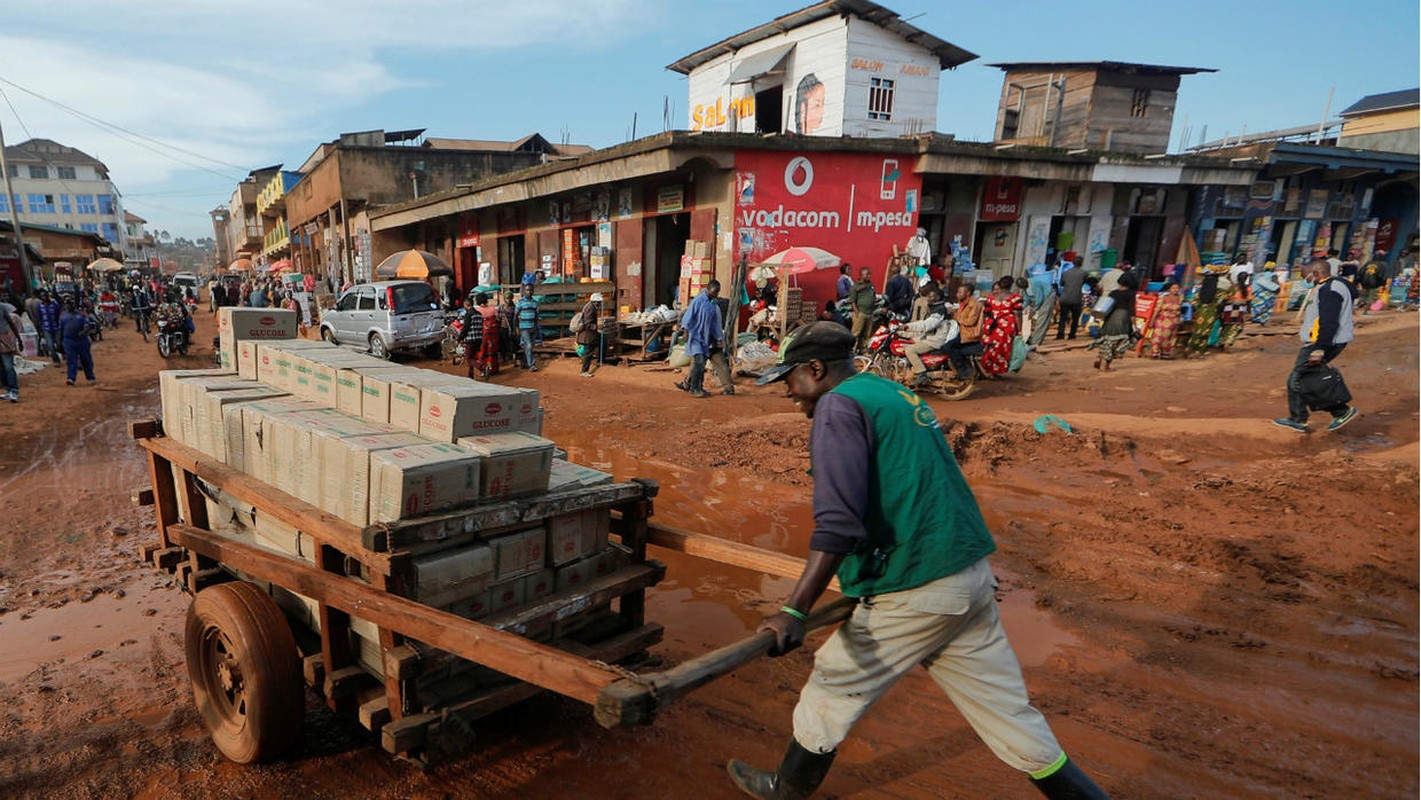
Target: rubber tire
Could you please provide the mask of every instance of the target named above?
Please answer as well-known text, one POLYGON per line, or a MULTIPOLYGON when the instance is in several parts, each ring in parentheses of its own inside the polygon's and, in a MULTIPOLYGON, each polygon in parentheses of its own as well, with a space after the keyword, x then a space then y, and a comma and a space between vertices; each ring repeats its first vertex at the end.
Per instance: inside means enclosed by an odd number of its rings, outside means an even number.
POLYGON ((427 345, 422 348, 422 353, 427 359, 443 360, 443 347, 442 342, 436 342, 431 344, 427 345))
MULTIPOLYGON (((974 392, 978 380, 974 364, 972 376, 964 382, 959 382, 954 379, 950 379, 945 375, 938 379, 939 394, 944 399, 953 401, 964 400, 974 392)), ((944 373, 950 373, 950 366, 944 373)))
POLYGON ((320 330, 321 339, 327 343, 332 344, 337 344, 333 331, 327 327, 322 327, 320 330))
POLYGON ((279 755, 298 739, 304 713, 304 687, 300 657, 290 627, 278 606, 256 585, 240 581, 214 585, 199 592, 188 610, 185 631, 185 654, 196 706, 204 727, 219 750, 230 760, 242 764, 269 760, 279 755), (221 645, 229 661, 235 661, 239 671, 242 690, 237 709, 223 686, 218 667, 222 655, 215 650, 221 645))
POLYGON ((392 355, 382 336, 378 333, 372 333, 369 337, 369 351, 372 356, 384 360, 391 360, 392 355))
POLYGON ((171 356, 171 349, 168 345, 167 340, 160 333, 157 344, 158 350, 162 358, 167 359, 171 356))

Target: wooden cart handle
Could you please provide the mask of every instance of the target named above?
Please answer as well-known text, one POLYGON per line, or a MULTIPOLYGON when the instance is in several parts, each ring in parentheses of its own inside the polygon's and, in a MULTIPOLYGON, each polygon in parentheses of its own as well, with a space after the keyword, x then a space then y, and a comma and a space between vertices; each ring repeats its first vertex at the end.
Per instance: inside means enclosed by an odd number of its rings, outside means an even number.
MULTIPOLYGON (((666 671, 628 676, 603 688, 597 697, 594 714, 598 723, 607 728, 650 724, 660 710, 679 697, 768 653, 777 641, 772 631, 760 631, 749 637, 682 663, 666 671)), ((842 597, 814 610, 806 623, 807 633, 841 622, 849 617, 858 602, 856 598, 842 597)))

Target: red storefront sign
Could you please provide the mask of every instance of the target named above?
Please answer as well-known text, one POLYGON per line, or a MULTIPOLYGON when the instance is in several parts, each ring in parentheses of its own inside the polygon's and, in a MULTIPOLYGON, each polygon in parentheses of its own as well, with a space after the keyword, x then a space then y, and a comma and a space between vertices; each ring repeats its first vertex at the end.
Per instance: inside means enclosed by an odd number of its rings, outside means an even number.
POLYGON ((1401 220, 1392 218, 1380 218, 1378 222, 1375 237, 1373 253, 1378 249, 1391 253, 1395 244, 1401 220))
POLYGON ((1007 222, 1019 219, 1021 207, 1022 183, 1018 178, 995 177, 987 179, 979 216, 981 222, 1007 222))
POLYGON ((480 239, 478 221, 474 214, 464 215, 460 222, 460 230, 456 245, 461 248, 476 247, 480 246, 480 239))
MULTIPOLYGON (((737 152, 735 160, 737 170, 734 221, 737 261, 742 255, 753 263, 792 247, 816 247, 827 251, 858 267, 870 266, 878 284, 894 244, 902 251, 917 227, 921 181, 911 157, 850 153, 805 153, 751 150, 737 152)), ((831 281, 838 276, 838 270, 820 269, 831 281)), ((800 276, 800 286, 808 283, 811 276, 800 276)))

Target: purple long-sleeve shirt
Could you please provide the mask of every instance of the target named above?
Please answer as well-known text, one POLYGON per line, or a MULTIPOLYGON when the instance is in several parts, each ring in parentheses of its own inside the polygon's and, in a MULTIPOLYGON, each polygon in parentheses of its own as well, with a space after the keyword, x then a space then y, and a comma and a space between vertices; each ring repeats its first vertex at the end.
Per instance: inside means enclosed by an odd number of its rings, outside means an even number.
POLYGON ((809 542, 810 549, 833 554, 847 554, 853 552, 867 535, 864 519, 868 506, 870 462, 876 439, 871 424, 858 403, 845 395, 830 392, 817 400, 811 431, 810 452, 814 482, 813 501, 815 527, 809 542))

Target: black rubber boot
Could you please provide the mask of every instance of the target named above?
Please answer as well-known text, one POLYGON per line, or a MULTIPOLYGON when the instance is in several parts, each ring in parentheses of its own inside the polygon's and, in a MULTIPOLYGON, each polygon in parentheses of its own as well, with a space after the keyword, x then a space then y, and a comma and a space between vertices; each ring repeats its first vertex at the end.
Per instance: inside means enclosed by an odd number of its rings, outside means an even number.
POLYGON ((821 754, 809 751, 792 739, 779 769, 773 772, 758 769, 733 758, 726 766, 733 782, 743 793, 761 800, 806 800, 824 780, 832 765, 836 752, 821 754))
POLYGON ((1067 760, 1057 771, 1042 779, 1032 779, 1032 782, 1044 796, 1050 800, 1109 800, 1109 796, 1071 761, 1067 760))

